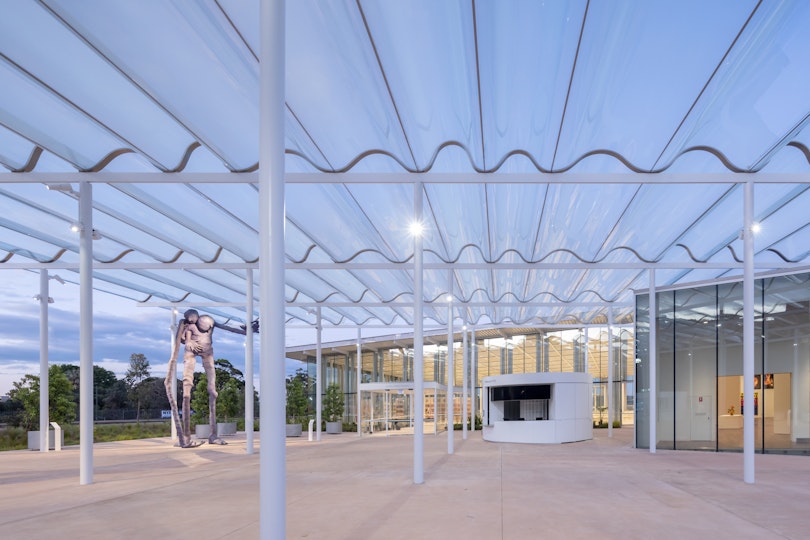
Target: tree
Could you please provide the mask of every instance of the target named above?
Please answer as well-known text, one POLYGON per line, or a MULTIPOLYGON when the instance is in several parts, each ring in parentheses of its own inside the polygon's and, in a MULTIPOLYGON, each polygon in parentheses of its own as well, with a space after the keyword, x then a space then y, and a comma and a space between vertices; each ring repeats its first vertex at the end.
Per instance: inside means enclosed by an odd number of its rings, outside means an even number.
POLYGON ((141 383, 150 376, 149 367, 149 362, 145 355, 138 353, 133 353, 130 357, 130 366, 125 375, 125 381, 129 391, 130 400, 136 403, 136 419, 139 423, 140 417, 142 394, 141 387, 141 383))
POLYGON ((344 395, 338 384, 333 382, 327 387, 323 404, 323 411, 327 422, 337 422, 343 420, 344 406, 345 408, 344 395))
POLYGON ((244 395, 244 391, 240 389, 235 379, 229 379, 219 391, 217 402, 217 416, 225 420, 234 418, 243 411, 244 395))
POLYGON ((287 423, 300 423, 306 418, 308 410, 307 388, 309 381, 308 375, 304 370, 299 368, 294 374, 287 377, 286 382, 286 411, 287 423))
MULTIPOLYGON (((72 384, 57 364, 49 367, 49 419, 60 424, 70 424, 76 419, 76 404, 73 400, 72 384)), ((22 410, 18 424, 29 430, 38 429, 39 425, 40 380, 38 376, 27 374, 20 381, 12 383, 14 387, 9 393, 10 399, 18 401, 22 404, 22 410)))

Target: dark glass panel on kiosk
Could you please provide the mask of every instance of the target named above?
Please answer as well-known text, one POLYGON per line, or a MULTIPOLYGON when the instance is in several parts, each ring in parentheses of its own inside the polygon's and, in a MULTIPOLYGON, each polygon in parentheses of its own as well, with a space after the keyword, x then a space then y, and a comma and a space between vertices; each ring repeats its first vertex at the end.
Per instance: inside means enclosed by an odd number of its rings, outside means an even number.
POLYGON ((492 401, 517 400, 527 400, 550 399, 550 385, 520 385, 518 386, 504 386, 492 388, 492 401))

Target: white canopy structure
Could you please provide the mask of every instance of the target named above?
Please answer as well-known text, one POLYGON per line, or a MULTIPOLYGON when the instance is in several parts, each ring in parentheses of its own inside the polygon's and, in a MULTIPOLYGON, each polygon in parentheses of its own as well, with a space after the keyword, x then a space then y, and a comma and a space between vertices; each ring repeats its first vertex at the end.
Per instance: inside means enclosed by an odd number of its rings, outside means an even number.
MULTIPOLYGON (((453 316, 471 324, 556 325, 606 323, 609 308, 616 323, 632 321, 635 291, 648 288, 787 271, 810 267, 810 130, 810 3, 760 0, 647 2, 341 1, 284 0, 88 0, 29 0, 0 4, 0 189, 0 268, 74 270, 60 275, 83 286, 83 329, 91 328, 91 288, 152 305, 207 305, 218 318, 250 322, 246 297, 260 301, 263 369, 283 354, 284 324, 337 325, 412 325, 418 337, 425 322, 448 324, 447 294, 453 296, 453 316), (416 240, 410 231, 419 219, 424 235, 416 240)), ((92 366, 92 336, 84 337, 81 369, 92 366)), ((268 523, 283 516, 283 482, 268 523)), ((284 384, 265 368, 269 388, 284 384)))

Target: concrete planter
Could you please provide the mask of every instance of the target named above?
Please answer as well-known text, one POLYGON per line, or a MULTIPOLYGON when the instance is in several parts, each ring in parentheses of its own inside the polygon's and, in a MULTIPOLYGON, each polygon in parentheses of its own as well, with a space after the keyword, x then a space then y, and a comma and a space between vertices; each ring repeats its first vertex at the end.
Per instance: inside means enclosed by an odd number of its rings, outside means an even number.
POLYGON ((211 428, 210 424, 197 424, 195 428, 195 434, 196 438, 201 439, 208 439, 211 434, 211 428))
POLYGON ((302 424, 286 424, 286 437, 300 437, 302 434, 302 424))
POLYGON ((222 436, 232 436, 236 434, 237 428, 237 422, 221 422, 217 424, 217 435, 221 437, 222 436))
POLYGON ((326 424, 326 434, 337 434, 342 433, 342 421, 331 422, 327 421, 326 424))
MULTIPOLYGON (((27 431, 28 443, 28 450, 40 450, 40 431, 27 431)), ((55 449, 55 435, 53 430, 49 430, 48 439, 49 449, 55 449)), ((60 431, 60 447, 64 447, 64 431, 60 431)))

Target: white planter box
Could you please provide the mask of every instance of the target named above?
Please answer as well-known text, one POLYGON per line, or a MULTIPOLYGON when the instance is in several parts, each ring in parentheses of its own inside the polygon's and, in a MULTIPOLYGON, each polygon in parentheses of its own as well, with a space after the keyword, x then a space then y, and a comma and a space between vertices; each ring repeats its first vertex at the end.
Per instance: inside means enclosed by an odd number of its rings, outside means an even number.
POLYGON ((195 428, 195 434, 196 438, 201 439, 208 439, 211 434, 211 426, 208 424, 197 424, 195 428))
MULTIPOLYGON (((40 450, 40 431, 27 431, 28 439, 28 450, 40 450)), ((49 430, 48 439, 49 449, 55 449, 55 438, 53 430, 49 430)), ((64 431, 60 431, 60 446, 64 448, 64 431)))
POLYGON ((237 428, 237 422, 221 422, 217 424, 217 435, 221 437, 222 436, 232 436, 236 434, 237 428))
POLYGON ((300 437, 302 434, 302 424, 286 424, 286 437, 300 437))

